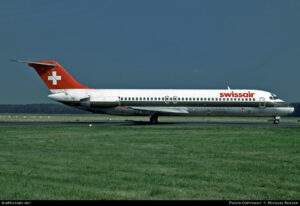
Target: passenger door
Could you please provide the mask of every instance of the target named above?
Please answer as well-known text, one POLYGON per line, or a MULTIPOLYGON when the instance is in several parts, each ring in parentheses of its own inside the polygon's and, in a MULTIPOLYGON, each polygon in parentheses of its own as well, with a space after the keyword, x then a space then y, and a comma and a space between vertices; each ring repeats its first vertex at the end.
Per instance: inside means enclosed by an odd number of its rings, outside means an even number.
POLYGON ((173 103, 176 104, 177 102, 177 96, 173 96, 173 103))
POLYGON ((260 109, 264 109, 266 106, 265 98, 264 97, 260 97, 259 100, 259 107, 260 109))
POLYGON ((165 103, 168 104, 170 100, 169 101, 169 96, 165 96, 165 103))

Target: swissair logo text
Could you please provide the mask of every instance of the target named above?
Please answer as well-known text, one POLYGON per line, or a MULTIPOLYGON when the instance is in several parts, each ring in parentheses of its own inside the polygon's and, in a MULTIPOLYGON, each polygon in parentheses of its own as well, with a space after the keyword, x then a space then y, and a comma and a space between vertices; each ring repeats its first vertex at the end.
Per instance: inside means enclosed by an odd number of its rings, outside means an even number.
POLYGON ((249 92, 251 91, 244 93, 237 93, 233 91, 229 93, 220 93, 220 97, 235 97, 233 98, 239 97, 252 98, 254 95, 254 93, 249 92))

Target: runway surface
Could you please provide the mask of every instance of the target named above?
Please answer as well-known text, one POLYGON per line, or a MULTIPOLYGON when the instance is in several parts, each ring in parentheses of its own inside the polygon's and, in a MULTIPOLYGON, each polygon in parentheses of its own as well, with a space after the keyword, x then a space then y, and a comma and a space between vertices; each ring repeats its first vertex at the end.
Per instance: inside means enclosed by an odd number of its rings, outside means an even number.
POLYGON ((143 121, 108 121, 86 122, 73 121, 55 122, 38 121, 30 122, 24 122, 18 121, 14 122, 13 121, 9 122, 0 122, 0 126, 56 126, 89 126, 87 125, 91 124, 94 126, 149 126, 204 126, 242 126, 265 127, 300 127, 300 123, 281 123, 276 125, 271 122, 260 123, 242 122, 244 123, 232 122, 160 122, 157 124, 150 124, 149 122, 143 121))

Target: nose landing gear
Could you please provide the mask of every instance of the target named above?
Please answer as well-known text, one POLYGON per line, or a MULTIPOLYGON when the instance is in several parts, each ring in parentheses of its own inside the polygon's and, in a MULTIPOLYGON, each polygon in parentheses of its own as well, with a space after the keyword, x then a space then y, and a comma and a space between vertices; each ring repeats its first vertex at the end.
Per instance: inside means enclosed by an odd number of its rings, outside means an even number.
POLYGON ((275 116, 274 119, 273 123, 275 124, 279 124, 280 120, 280 116, 275 116))

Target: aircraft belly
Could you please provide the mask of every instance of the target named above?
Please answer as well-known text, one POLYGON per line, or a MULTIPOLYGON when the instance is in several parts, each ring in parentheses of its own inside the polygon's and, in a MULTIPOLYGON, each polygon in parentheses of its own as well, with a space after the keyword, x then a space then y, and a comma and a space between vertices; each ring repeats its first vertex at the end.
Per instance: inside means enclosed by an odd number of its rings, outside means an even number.
POLYGON ((256 117, 265 116, 280 116, 285 115, 290 113, 290 108, 286 107, 269 107, 265 108, 251 107, 190 107, 189 109, 188 107, 189 114, 192 116, 252 116, 256 117))
POLYGON ((143 112, 144 111, 139 111, 132 109, 128 107, 113 107, 111 108, 93 108, 93 112, 97 113, 101 113, 113 115, 128 116, 144 116, 149 115, 143 112))
MULTIPOLYGON (((164 112, 161 110, 155 111, 154 109, 150 111, 134 109, 129 107, 115 107, 111 108, 95 108, 94 112, 98 113, 102 113, 114 115, 142 116, 148 116, 156 113, 161 116, 251 116, 256 117, 279 116, 286 115, 290 113, 291 109, 290 107, 268 107, 264 108, 252 107, 179 107, 178 110, 179 112, 174 113, 170 112, 164 112), (187 111, 181 113, 179 111, 187 111)), ((156 107, 151 107, 154 108, 156 107)))

